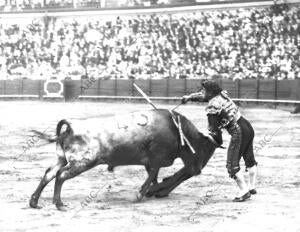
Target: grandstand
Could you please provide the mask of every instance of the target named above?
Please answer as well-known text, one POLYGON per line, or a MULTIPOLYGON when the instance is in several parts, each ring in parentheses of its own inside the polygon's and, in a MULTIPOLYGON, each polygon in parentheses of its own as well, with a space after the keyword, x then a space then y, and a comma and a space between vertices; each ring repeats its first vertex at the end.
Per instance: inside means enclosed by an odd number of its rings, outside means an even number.
MULTIPOLYGON (((2 0, 0 3, 0 10, 4 12, 30 12, 45 10, 55 11, 64 10, 72 10, 76 9, 83 10, 96 8, 101 9, 113 9, 120 8, 118 9, 131 8, 142 8, 169 7, 180 6, 193 5, 209 4, 213 5, 224 2, 232 3, 241 2, 245 2, 240 0, 123 0, 119 1, 115 0, 65 0, 61 1, 55 0, 2 0)), ((254 2, 265 1, 263 0, 257 0, 254 2)))
MULTIPOLYGON (((83 80, 93 78, 100 81, 113 79, 124 80, 160 80, 164 79, 181 80, 212 78, 235 81, 248 79, 253 80, 270 80, 270 85, 274 86, 273 81, 288 80, 296 80, 300 78, 300 8, 297 2, 275 4, 271 1, 254 1, 209 2, 177 1, 161 4, 160 1, 142 2, 131 5, 128 0, 115 6, 112 1, 65 1, 57 4, 53 1, 7 1, 12 8, 2 8, 0 31, 1 35, 0 46, 0 94, 22 94, 24 92, 7 90, 3 81, 14 80, 30 80, 43 81, 53 78, 60 80, 83 80), (98 8, 85 8, 84 5, 103 4, 98 8)), ((280 98, 277 87, 270 90, 271 99, 299 101, 299 94, 284 94, 285 98, 280 98)), ((263 98, 256 86, 252 89, 246 89, 246 92, 256 91, 254 98, 263 98)), ((182 85, 174 88, 184 89, 180 94, 192 91, 182 85)), ((290 86, 280 92, 290 92, 295 83, 290 82, 290 86)), ((173 97, 168 93, 163 93, 158 96, 173 97)), ((237 87, 234 92, 242 92, 237 87)), ((160 89, 149 92, 160 92, 160 89)))

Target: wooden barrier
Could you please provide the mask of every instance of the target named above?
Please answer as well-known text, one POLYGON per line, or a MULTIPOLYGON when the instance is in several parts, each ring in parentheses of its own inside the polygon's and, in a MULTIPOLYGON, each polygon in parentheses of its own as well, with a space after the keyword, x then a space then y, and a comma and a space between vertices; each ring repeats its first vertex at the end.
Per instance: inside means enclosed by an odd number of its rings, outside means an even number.
POLYGON ((44 94, 43 91, 43 86, 44 80, 29 80, 20 79, 16 80, 0 80, 0 98, 4 99, 15 98, 20 99, 24 98, 29 99, 27 98, 34 99, 39 99, 44 94))
MULTIPOLYGON (((187 79, 139 80, 130 80, 114 79, 112 80, 69 80, 64 82, 64 99, 69 100, 68 96, 71 95, 73 100, 78 98, 83 99, 87 99, 90 97, 97 100, 97 96, 109 97, 110 95, 112 99, 116 96, 125 97, 139 97, 139 93, 133 87, 134 82, 143 89, 146 94, 156 98, 176 100, 182 96, 197 91, 201 86, 201 80, 187 79)), ((267 102, 277 100, 280 102, 294 103, 300 100, 300 80, 249 80, 238 80, 234 81, 225 79, 227 80, 217 80, 221 87, 229 92, 230 96, 236 99, 251 99, 251 101, 261 102, 260 100, 267 100, 267 102)), ((44 89, 44 80, 34 80, 21 79, 17 80, 0 80, 0 98, 5 99, 14 97, 21 98, 31 97, 41 99, 45 96, 44 89)))

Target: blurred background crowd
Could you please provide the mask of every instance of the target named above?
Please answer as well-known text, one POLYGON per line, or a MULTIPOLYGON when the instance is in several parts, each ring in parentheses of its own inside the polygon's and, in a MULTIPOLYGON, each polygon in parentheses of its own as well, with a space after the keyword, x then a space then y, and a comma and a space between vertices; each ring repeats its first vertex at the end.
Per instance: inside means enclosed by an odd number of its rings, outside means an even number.
POLYGON ((0 79, 24 78, 35 79, 43 79, 52 77, 78 79, 90 77, 105 79, 116 78, 133 79, 189 78, 218 77, 234 79, 254 78, 259 79, 293 79, 300 78, 300 7, 283 5, 278 7, 260 8, 248 8, 216 11, 212 10, 189 13, 183 13, 113 16, 73 17, 45 17, 38 19, 22 19, 18 22, 14 20, 0 19, 0 79))
MULTIPOLYGON (((0 0, 0 11, 8 12, 15 11, 26 11, 42 9, 57 9, 88 8, 95 8, 93 7, 102 8, 119 8, 138 7, 136 6, 143 7, 147 7, 161 5, 179 5, 194 4, 197 2, 218 2, 219 0, 4 0, 0 0)), ((233 1, 231 0, 221 0, 219 1, 233 1)), ((232 0, 237 2, 238 0, 232 0)))

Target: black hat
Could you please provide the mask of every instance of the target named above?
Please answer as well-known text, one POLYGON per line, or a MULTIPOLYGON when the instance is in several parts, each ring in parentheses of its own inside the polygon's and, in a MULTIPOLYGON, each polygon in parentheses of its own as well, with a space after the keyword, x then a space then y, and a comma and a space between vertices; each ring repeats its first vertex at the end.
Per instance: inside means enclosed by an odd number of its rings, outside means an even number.
POLYGON ((215 96, 221 93, 222 92, 222 88, 214 81, 210 80, 204 80, 202 83, 202 85, 206 90, 207 91, 213 95, 214 96, 215 96))

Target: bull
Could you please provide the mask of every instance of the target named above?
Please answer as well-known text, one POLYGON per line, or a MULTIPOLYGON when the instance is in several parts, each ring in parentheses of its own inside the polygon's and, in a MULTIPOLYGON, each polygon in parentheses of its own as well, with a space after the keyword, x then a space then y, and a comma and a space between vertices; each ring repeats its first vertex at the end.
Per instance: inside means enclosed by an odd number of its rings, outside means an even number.
POLYGON ((56 150, 57 160, 55 165, 49 167, 46 171, 37 188, 31 197, 29 204, 31 208, 38 208, 38 200, 43 190, 48 183, 55 178, 53 202, 58 209, 63 209, 63 204, 61 200, 61 190, 64 182, 100 164, 107 164, 110 171, 116 166, 127 165, 143 165, 148 173, 148 177, 140 188, 138 195, 138 200, 142 200, 144 196, 149 197, 153 196, 160 197, 166 196, 177 186, 184 181, 193 176, 200 174, 202 169, 207 163, 216 149, 216 145, 205 136, 184 116, 175 111, 170 111, 163 109, 152 110, 135 112, 117 117, 102 119, 97 119, 78 120, 71 123, 66 120, 62 120, 57 124, 55 137, 39 131, 33 131, 40 139, 43 139, 50 143, 56 142, 56 150), (171 166, 176 158, 182 158, 184 166, 177 172, 173 176, 166 178, 161 182, 157 184, 157 178, 160 168, 171 166), (180 119, 181 129, 183 133, 195 150, 195 154, 193 154, 187 145, 182 146, 181 141, 180 134, 174 122, 174 117, 180 119))

